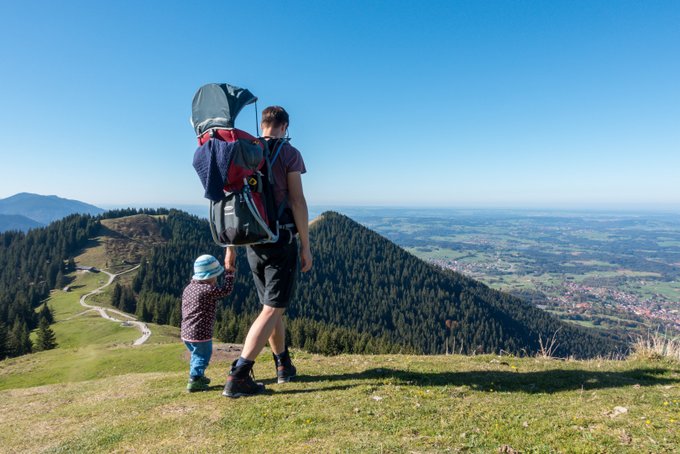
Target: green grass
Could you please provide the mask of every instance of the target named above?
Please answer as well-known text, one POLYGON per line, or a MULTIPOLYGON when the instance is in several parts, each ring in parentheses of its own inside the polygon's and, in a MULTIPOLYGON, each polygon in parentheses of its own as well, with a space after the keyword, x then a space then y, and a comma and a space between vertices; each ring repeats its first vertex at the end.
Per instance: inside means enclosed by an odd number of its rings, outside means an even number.
POLYGON ((54 324, 52 328, 55 333, 57 342, 60 347, 67 348, 72 348, 85 345, 100 344, 131 344, 135 340, 141 336, 140 331, 133 326, 125 327, 118 323, 111 322, 100 317, 99 313, 95 312, 89 312, 76 318, 54 324))
POLYGON ((76 380, 37 386, 39 370, 53 352, 32 355, 32 370, 21 362, 3 363, 3 371, 20 369, 29 386, 3 386, 0 396, 0 424, 7 429, 0 434, 0 444, 9 451, 98 452, 137 450, 145 452, 217 452, 227 450, 250 452, 433 452, 449 451, 494 452, 503 444, 525 452, 672 452, 680 442, 680 369, 677 363, 662 361, 561 361, 489 356, 351 356, 323 357, 297 352, 295 360, 302 375, 296 383, 273 385, 274 371, 270 356, 263 355, 256 365, 255 374, 269 385, 267 395, 233 400, 221 397, 221 386, 229 364, 216 361, 208 371, 216 383, 208 393, 185 394, 186 365, 179 360, 181 345, 159 345, 139 348, 125 347, 103 349, 76 380), (608 414, 617 406, 628 408, 628 412, 612 418, 608 414))
POLYGON ((406 248, 406 250, 422 260, 430 260, 441 259, 456 260, 465 257, 470 256, 468 252, 456 250, 448 248, 442 248, 433 246, 431 251, 424 251, 417 248, 406 248))
POLYGON ((146 345, 135 347, 130 344, 140 333, 89 314, 75 316, 85 309, 77 303, 81 295, 99 286, 105 274, 78 274, 72 292, 53 291, 49 301, 58 322, 53 325, 59 348, 0 362, 0 451, 10 452, 235 452, 497 452, 504 444, 523 452, 675 452, 680 444, 680 364, 666 359, 613 361, 565 361, 485 355, 475 356, 408 356, 404 355, 323 357, 299 351, 292 352, 300 374, 297 381, 283 385, 274 384, 275 373, 270 353, 262 353, 255 367, 255 375, 268 385, 266 395, 232 400, 221 397, 221 389, 230 363, 215 358, 208 370, 214 385, 208 393, 186 394, 185 389, 188 367, 176 328, 150 325, 153 334, 146 345), (614 407, 625 407, 628 412, 612 417, 614 407))
POLYGON ((585 231, 580 231, 578 235, 581 238, 592 240, 599 241, 607 242, 616 237, 614 234, 603 232, 591 230, 585 231))
POLYGON ((573 260, 570 262, 564 264, 585 266, 589 266, 610 267, 618 267, 618 265, 603 261, 595 260, 573 260))
POLYGON ((488 285, 492 288, 505 291, 520 290, 531 290, 535 289, 535 285, 531 281, 527 281, 527 276, 509 275, 502 275, 491 279, 487 279, 488 285))
MULTIPOLYGON (((152 335, 144 346, 132 347, 132 343, 142 335, 136 327, 124 327, 119 323, 109 321, 100 317, 98 313, 81 306, 79 302, 81 296, 99 287, 108 281, 108 276, 102 273, 79 273, 70 274, 72 291, 54 290, 47 301, 54 314, 55 322, 51 327, 55 334, 58 347, 53 350, 6 360, 0 370, 0 389, 20 388, 67 382, 87 380, 135 372, 160 372, 181 370, 186 367, 181 357, 185 347, 179 342, 179 328, 149 324, 152 335)), ((87 303, 94 303, 88 298, 87 303)))
POLYGON ((586 320, 579 320, 565 319, 564 321, 568 323, 570 323, 590 328, 601 329, 606 328, 599 326, 595 325, 592 321, 586 320))
MULTIPOLYGON (((123 286, 131 286, 137 273, 137 269, 117 276, 112 284, 100 292, 88 298, 88 303, 106 307, 112 307, 111 302, 115 285, 117 283, 123 286)), ((132 265, 123 265, 114 267, 110 267, 106 270, 114 274, 129 270, 132 265)))
POLYGON ((655 280, 645 281, 645 285, 638 285, 640 286, 634 290, 638 293, 642 296, 648 298, 659 294, 672 301, 680 301, 680 282, 675 281, 671 282, 667 282, 655 280))
MULTIPOLYGON (((105 345, 132 344, 141 335, 140 331, 132 326, 124 327, 119 323, 115 323, 101 318, 97 312, 89 310, 78 303, 80 296, 75 293, 55 291, 52 295, 48 303, 54 312, 57 323, 51 326, 55 334, 58 345, 63 348, 71 348, 96 344, 105 345)), ((147 342, 151 344, 177 342, 179 338, 179 329, 174 327, 148 324, 152 332, 152 336, 147 342)), ((94 303, 88 298, 87 303, 94 303)))
MULTIPOLYGON (((97 312, 89 311, 79 303, 80 297, 99 287, 108 281, 108 276, 102 273, 75 273, 68 276, 74 280, 70 285, 71 291, 67 292, 60 290, 53 291, 47 303, 53 311, 56 323, 52 326, 58 345, 63 348, 71 348, 81 346, 89 346, 95 344, 128 344, 140 337, 139 331, 133 327, 124 327, 119 324, 102 319, 97 312)), ((88 298, 87 302, 93 304, 94 302, 88 298)))
POLYGON ((2 361, 3 368, 0 372, 0 389, 25 388, 71 382, 78 382, 136 372, 155 372, 178 371, 186 367, 181 357, 185 347, 177 341, 173 344, 144 345, 136 348, 126 345, 89 345, 76 348, 60 348, 2 361))

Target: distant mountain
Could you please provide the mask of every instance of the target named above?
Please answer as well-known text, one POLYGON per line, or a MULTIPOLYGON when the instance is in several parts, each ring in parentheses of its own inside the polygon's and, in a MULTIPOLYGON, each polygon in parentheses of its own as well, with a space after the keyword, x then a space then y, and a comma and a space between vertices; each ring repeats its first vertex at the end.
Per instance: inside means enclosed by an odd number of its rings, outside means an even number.
POLYGON ((63 218, 68 215, 77 213, 84 214, 98 215, 104 212, 104 210, 95 206, 80 201, 62 198, 55 195, 51 195, 47 196, 29 193, 20 193, 4 199, 0 199, 0 214, 20 215, 44 225, 63 218))
POLYGON ((21 215, 9 214, 0 214, 0 232, 4 232, 10 230, 28 231, 29 229, 43 226, 43 224, 35 221, 26 217, 21 215))

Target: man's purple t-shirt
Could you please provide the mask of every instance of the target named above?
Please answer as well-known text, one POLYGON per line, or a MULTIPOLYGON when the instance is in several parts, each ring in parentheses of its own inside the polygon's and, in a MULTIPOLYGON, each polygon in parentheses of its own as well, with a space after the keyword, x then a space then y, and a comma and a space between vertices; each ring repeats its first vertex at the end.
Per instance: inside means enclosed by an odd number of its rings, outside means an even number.
POLYGON ((278 207, 288 196, 288 189, 287 174, 293 172, 299 172, 302 174, 306 173, 306 168, 300 151, 288 143, 285 143, 282 147, 276 160, 273 165, 274 191, 275 200, 278 207))

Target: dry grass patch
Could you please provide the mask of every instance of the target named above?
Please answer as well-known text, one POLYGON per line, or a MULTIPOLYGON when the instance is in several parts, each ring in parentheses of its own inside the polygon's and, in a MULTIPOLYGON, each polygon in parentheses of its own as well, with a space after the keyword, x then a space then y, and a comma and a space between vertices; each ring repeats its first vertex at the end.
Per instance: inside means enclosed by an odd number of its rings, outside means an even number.
POLYGON ((665 358, 671 359, 676 361, 680 361, 680 337, 669 337, 666 332, 663 334, 659 332, 653 333, 649 332, 646 336, 639 336, 633 340, 631 347, 633 357, 643 359, 651 360, 665 358))

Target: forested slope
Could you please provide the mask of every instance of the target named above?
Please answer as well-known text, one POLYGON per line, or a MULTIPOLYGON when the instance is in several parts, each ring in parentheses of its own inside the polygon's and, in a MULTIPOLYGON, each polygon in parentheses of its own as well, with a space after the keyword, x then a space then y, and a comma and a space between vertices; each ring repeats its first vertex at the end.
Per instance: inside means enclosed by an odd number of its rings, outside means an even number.
POLYGON ((292 308, 291 316, 303 316, 343 323, 374 335, 387 334, 391 339, 411 345, 426 353, 444 353, 447 338, 451 347, 455 339, 456 349, 468 353, 476 351, 495 352, 501 350, 532 353, 539 349, 538 336, 546 337, 556 332, 559 345, 556 355, 585 357, 611 353, 621 346, 593 331, 563 323, 547 313, 518 298, 489 288, 484 284, 451 271, 446 271, 420 260, 376 233, 337 213, 327 213, 313 228, 313 240, 316 265, 308 279, 308 285, 301 285, 298 303, 292 308), (453 329, 447 329, 446 320, 453 329))
MULTIPOLYGON (((545 339, 557 332, 558 347, 555 353, 561 356, 587 357, 612 353, 621 348, 616 342, 593 331, 563 323, 545 312, 515 297, 490 289, 485 285, 456 273, 442 270, 418 259, 376 233, 337 213, 327 212, 311 229, 314 266, 311 272, 302 275, 295 300, 288 311, 290 338, 296 346, 332 353, 343 351, 394 351, 395 346, 403 346, 405 350, 433 354, 446 352, 446 345, 464 353, 505 351, 532 354, 539 349, 539 335, 545 339)), ((171 211, 162 228, 169 242, 155 248, 140 270, 132 289, 137 297, 135 309, 142 318, 159 323, 179 324, 179 297, 190 276, 192 260, 204 252, 223 258, 223 251, 211 243, 207 222, 181 212, 171 211)), ((255 314, 259 309, 243 250, 239 255, 236 287, 218 318, 217 336, 226 341, 241 341, 249 322, 247 314, 255 314)))
POLYGON ((0 358, 16 356, 31 352, 32 347, 28 332, 38 326, 39 316, 34 310, 49 294, 50 289, 61 287, 67 283, 63 275, 75 269, 73 258, 100 227, 99 220, 88 215, 71 215, 46 227, 33 229, 26 233, 15 231, 10 231, 0 234, 0 358))

